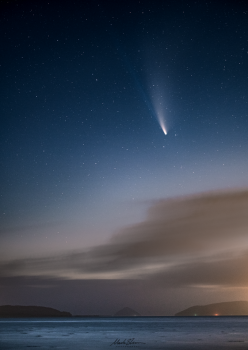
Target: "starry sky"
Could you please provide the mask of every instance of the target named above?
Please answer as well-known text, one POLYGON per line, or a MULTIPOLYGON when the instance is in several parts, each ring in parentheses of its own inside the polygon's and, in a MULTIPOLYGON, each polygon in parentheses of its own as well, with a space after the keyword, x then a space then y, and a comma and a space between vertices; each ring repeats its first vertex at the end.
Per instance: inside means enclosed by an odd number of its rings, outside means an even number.
POLYGON ((32 304, 55 307, 77 314, 112 314, 124 306, 132 307, 141 314, 154 315, 172 314, 192 305, 231 300, 247 300, 248 282, 244 267, 248 260, 248 161, 248 5, 246 1, 169 1, 54 1, 34 1, 8 0, 0 3, 1 48, 0 60, 1 88, 1 122, 0 135, 1 151, 0 272, 1 304, 32 304))

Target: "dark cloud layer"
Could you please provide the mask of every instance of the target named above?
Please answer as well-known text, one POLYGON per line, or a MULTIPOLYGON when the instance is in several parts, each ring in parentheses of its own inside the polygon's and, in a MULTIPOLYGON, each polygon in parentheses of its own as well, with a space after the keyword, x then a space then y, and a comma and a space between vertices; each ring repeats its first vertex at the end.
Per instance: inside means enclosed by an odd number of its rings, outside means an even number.
POLYGON ((247 280, 245 268, 248 262, 248 243, 247 239, 248 219, 248 190, 241 191, 207 193, 195 196, 166 200, 161 200, 153 204, 148 212, 147 219, 143 222, 126 228, 112 238, 108 244, 94 247, 86 251, 82 251, 51 257, 45 257, 7 262, 1 262, 1 276, 30 275, 56 275, 69 277, 75 275, 84 279, 91 274, 91 278, 106 278, 112 273, 112 278, 127 278, 125 277, 155 279, 166 285, 212 285, 239 286, 247 285, 247 280))
MULTIPOLYGON (((99 314, 104 315, 109 314, 113 314, 122 308, 128 306, 139 312, 143 315, 172 315, 192 304, 192 295, 195 300, 204 300, 204 297, 199 298, 197 291, 187 290, 183 288, 174 289, 168 288, 157 288, 156 284, 152 283, 148 280, 81 280, 69 280, 54 278, 18 276, 20 277, 0 277, 0 292, 1 296, 0 300, 1 304, 10 305, 36 305, 52 307, 62 310, 69 311, 73 314, 99 314), (174 299, 174 304, 167 301, 174 299), (184 297, 182 299, 182 292, 184 297)), ((212 299, 213 303, 217 299, 212 299)))

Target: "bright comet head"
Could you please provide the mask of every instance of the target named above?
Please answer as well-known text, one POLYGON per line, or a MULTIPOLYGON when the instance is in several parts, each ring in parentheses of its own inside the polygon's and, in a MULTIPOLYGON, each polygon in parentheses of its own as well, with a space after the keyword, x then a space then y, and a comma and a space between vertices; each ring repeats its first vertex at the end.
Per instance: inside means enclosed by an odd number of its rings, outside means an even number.
POLYGON ((165 135, 167 135, 167 132, 164 125, 161 125, 161 127, 165 135))
POLYGON ((157 118, 162 130, 163 131, 165 135, 167 135, 167 131, 165 126, 165 122, 163 116, 161 112, 158 112, 157 114, 157 118))

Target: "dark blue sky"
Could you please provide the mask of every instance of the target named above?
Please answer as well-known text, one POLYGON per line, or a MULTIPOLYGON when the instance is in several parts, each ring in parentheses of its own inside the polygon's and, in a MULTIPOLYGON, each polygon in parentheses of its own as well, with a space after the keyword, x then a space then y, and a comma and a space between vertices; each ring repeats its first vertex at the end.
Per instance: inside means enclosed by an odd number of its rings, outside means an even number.
MULTIPOLYGON (((0 64, 1 84, 1 211, 0 252, 2 261, 33 258, 80 250, 106 243, 112 235, 144 220, 148 209, 160 200, 212 191, 240 189, 248 187, 248 108, 247 84, 248 72, 248 4, 244 1, 69 1, 3 1, 0 6, 1 48, 0 64), (164 134, 159 124, 159 117, 165 124, 168 135, 164 134)), ((71 271, 68 275, 78 278, 78 271, 71 271)))

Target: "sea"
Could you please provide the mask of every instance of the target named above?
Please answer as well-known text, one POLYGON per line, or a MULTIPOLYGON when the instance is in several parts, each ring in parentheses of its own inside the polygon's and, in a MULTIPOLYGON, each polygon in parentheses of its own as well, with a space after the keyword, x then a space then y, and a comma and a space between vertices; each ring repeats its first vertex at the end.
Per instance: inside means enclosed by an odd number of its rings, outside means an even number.
POLYGON ((98 317, 46 318, 0 319, 0 350, 11 350, 35 349, 39 350, 48 349, 85 350, 92 349, 96 350, 137 349, 143 350, 154 349, 214 349, 248 349, 248 317, 219 317, 120 317, 116 318, 108 317, 98 317))

